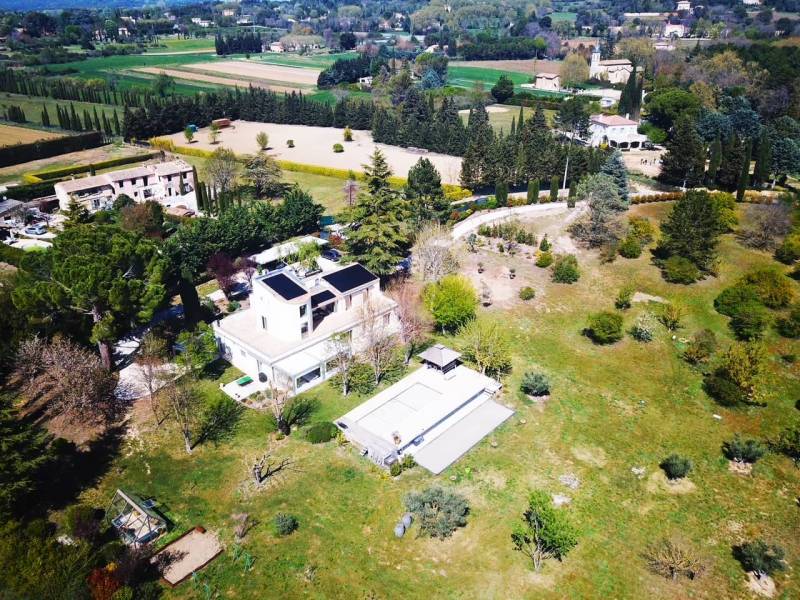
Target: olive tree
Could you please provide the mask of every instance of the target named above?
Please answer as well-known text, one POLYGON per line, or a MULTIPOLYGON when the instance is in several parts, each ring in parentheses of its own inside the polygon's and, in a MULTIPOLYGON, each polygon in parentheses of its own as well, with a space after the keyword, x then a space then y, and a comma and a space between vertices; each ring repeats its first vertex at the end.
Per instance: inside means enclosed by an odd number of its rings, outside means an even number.
POLYGON ((568 519, 565 514, 554 507, 550 498, 545 492, 536 490, 529 495, 527 508, 523 514, 521 523, 516 526, 511 536, 514 549, 526 555, 531 560, 536 571, 540 570, 542 562, 550 557, 560 560, 570 552, 577 544, 577 531, 568 519))

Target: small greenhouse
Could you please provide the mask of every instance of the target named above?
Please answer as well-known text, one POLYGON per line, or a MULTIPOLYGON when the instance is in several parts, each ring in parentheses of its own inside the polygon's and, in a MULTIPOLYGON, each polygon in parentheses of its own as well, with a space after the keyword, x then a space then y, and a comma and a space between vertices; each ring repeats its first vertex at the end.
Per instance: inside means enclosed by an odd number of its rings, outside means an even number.
POLYGON ((141 546, 154 540, 167 530, 167 524, 166 519, 153 510, 153 502, 144 500, 137 496, 118 488, 107 511, 107 517, 125 543, 134 546, 141 546))

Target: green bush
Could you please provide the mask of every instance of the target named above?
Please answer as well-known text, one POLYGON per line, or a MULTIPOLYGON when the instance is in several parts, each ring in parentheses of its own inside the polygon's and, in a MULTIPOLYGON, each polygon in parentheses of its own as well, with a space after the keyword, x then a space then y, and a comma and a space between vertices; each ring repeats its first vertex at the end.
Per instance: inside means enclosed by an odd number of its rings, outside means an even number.
POLYGON ((659 465, 665 473, 668 479, 673 480, 684 478, 691 471, 692 465, 691 461, 687 458, 681 457, 676 454, 672 454, 662 461, 663 462, 659 465))
POLYGON ((305 434, 306 439, 313 444, 325 443, 334 439, 339 431, 335 424, 329 421, 322 421, 310 425, 306 431, 305 434))
POLYGON ((535 291, 531 286, 526 286, 521 288, 519 292, 519 298, 524 301, 532 300, 536 296, 535 291))
POLYGON ((549 251, 541 251, 537 256, 535 263, 537 267, 543 268, 547 268, 552 265, 554 259, 553 254, 549 251))
POLYGON ((790 280, 779 270, 772 268, 764 268, 749 273, 742 278, 741 283, 745 285, 749 285, 753 287, 757 295, 760 302, 769 308, 782 308, 788 306, 791 302, 794 296, 790 280))
POLYGON ((334 144, 333 145, 333 152, 336 153, 340 153, 344 152, 344 148, 342 144, 340 143, 336 143, 334 144))
POLYGON ((399 476, 402 472, 402 467, 399 461, 396 461, 390 465, 390 467, 389 471, 391 476, 395 477, 399 476))
POLYGON ((759 441, 754 439, 742 439, 738 434, 731 440, 723 443, 722 452, 730 460, 752 464, 756 462, 766 454, 766 446, 759 441))
POLYGON ((795 304, 786 317, 782 317, 777 320, 776 327, 777 330, 780 335, 787 338, 800 338, 800 304, 795 304))
POLYGON ((651 222, 645 217, 639 217, 633 216, 628 219, 629 224, 628 231, 628 235, 636 238, 644 246, 651 243, 655 236, 655 229, 651 222))
POLYGON ((736 313, 732 316, 729 324, 736 337, 741 340, 752 340, 761 338, 769 323, 769 315, 766 309, 759 303, 754 302, 739 307, 736 313))
POLYGON ((299 525, 297 518, 291 514, 283 513, 279 513, 275 515, 273 522, 276 534, 280 536, 287 536, 297 530, 299 525))
POLYGON ((703 386, 707 394, 719 404, 723 406, 734 407, 747 402, 747 397, 743 390, 720 372, 705 375, 703 386))
POLYGON ((431 487, 421 492, 412 492, 405 497, 406 509, 415 514, 420 530, 419 536, 424 535, 440 539, 444 539, 450 536, 458 527, 466 526, 469 505, 466 499, 454 491, 438 487, 431 487))
POLYGON ((609 344, 619 341, 623 336, 623 319, 621 315, 617 313, 606 311, 602 311, 589 316, 588 322, 588 326, 586 330, 586 335, 596 343, 601 344, 609 344))
POLYGON ((797 463, 800 463, 800 423, 786 428, 781 432, 775 444, 775 450, 785 455, 793 460, 797 463))
POLYGON ((689 284, 696 282, 700 276, 700 272, 696 265, 686 258, 679 256, 672 256, 664 261, 662 271, 665 280, 672 283, 689 284))
POLYGON ((621 256, 625 258, 632 259, 639 258, 642 253, 642 246, 640 240, 636 237, 630 234, 618 245, 618 251, 621 256))
POLYGON ((363 363, 356 363, 352 365, 350 372, 350 389, 358 394, 365 395, 372 393, 375 388, 374 381, 375 377, 373 368, 369 364, 363 363))
POLYGON ((100 529, 100 522, 97 517, 97 511, 93 508, 89 506, 81 504, 75 504, 66 509, 64 519, 64 527, 68 535, 77 540, 93 541, 98 537, 100 529))
POLYGON ((696 333, 689 342, 684 352, 683 357, 686 361, 692 364, 699 364, 704 362, 713 355, 717 348, 717 342, 715 333, 707 328, 696 333))
POLYGON ((547 234, 545 234, 542 239, 539 245, 539 250, 542 252, 550 252, 552 245, 549 240, 547 234))
POLYGON ((800 259, 800 234, 795 233, 786 237, 780 246, 775 250, 775 258, 781 262, 787 264, 791 264, 800 259))
POLYGON ((289 139, 288 141, 287 139, 287 147, 290 148, 294 148, 295 146, 295 144, 293 139, 289 139))
POLYGON ((549 395, 550 391, 550 386, 548 377, 544 373, 538 372, 526 372, 523 377, 522 381, 520 385, 520 390, 527 395, 537 397, 549 395))
POLYGON ((760 302, 755 289, 751 286, 738 283, 724 290, 714 299, 714 308, 721 314, 732 317, 740 311, 741 307, 760 302))
POLYGON ((630 308, 632 304, 632 299, 635 292, 635 289, 633 285, 628 284, 623 287, 618 294, 615 300, 615 307, 620 310, 625 310, 630 308))
POLYGON ((739 561, 745 571, 754 572, 760 575, 771 575, 777 571, 781 571, 785 569, 784 558, 784 551, 780 546, 768 544, 760 539, 752 542, 746 542, 738 546, 734 547, 733 553, 735 558, 739 561))
POLYGON ((571 284, 577 282, 580 276, 577 259, 574 255, 565 255, 558 258, 554 263, 552 278, 554 282, 560 283, 571 284))

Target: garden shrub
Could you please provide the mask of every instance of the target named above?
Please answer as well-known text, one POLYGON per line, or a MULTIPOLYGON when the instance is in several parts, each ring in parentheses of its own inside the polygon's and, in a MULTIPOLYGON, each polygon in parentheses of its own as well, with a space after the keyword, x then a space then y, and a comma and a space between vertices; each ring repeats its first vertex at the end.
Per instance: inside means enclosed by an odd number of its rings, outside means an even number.
POLYGON ((775 450, 785 455, 793 460, 797 463, 800 463, 800 423, 785 428, 780 434, 774 445, 775 450))
POLYGON ((651 243, 655 237, 655 229, 650 220, 644 217, 631 216, 628 220, 629 224, 628 235, 634 237, 639 240, 640 244, 644 246, 651 243))
POLYGON ((609 344, 619 341, 623 336, 623 319, 621 315, 617 313, 606 311, 602 311, 589 316, 586 332, 587 336, 596 343, 601 344, 609 344))
POLYGON ((672 331, 676 331, 682 326, 681 322, 684 316, 685 311, 681 304, 674 303, 662 304, 658 317, 658 319, 667 330, 672 331))
POLYGON ((779 318, 776 323, 776 329, 781 336, 788 338, 800 338, 800 304, 795 304, 789 312, 787 316, 779 318))
POLYGON ((560 283, 571 284, 577 282, 580 276, 577 259, 574 255, 565 255, 558 258, 554 263, 552 278, 554 282, 560 283))
POLYGON ((287 147, 290 148, 294 148, 295 146, 295 144, 293 139, 289 139, 288 141, 287 139, 287 147))
POLYGON ((643 342, 650 342, 654 338, 656 326, 656 321, 652 314, 648 312, 639 315, 630 331, 632 337, 638 341, 643 342))
POLYGON ((752 340, 761 338, 769 323, 769 315, 766 309, 759 303, 754 302, 739 307, 736 313, 732 316, 729 324, 736 337, 741 340, 752 340))
POLYGON ((344 148, 342 144, 340 143, 335 143, 332 148, 334 153, 340 153, 344 152, 344 148))
POLYGON ((542 252, 549 252, 551 249, 552 245, 549 240, 547 234, 545 234, 542 239, 539 245, 539 250, 542 252))
POLYGON ((537 256, 535 264, 541 268, 547 268, 552 265, 554 259, 553 254, 549 251, 541 251, 537 256))
POLYGON ((745 571, 754 572, 760 575, 771 575, 778 571, 785 570, 784 557, 784 550, 780 547, 776 545, 768 544, 762 540, 756 540, 751 542, 746 542, 738 546, 734 547, 733 552, 734 556, 740 563, 745 571))
POLYGON ((686 258, 679 256, 672 256, 664 261, 662 271, 665 280, 672 283, 689 284, 696 282, 700 277, 700 272, 696 265, 686 258))
POLYGON ((686 361, 692 364, 699 364, 705 361, 713 355, 717 348, 717 341, 715 333, 708 329, 703 329, 695 334, 688 344, 684 352, 683 357, 686 361))
POLYGON ((399 476, 402 472, 402 467, 399 462, 400 461, 396 461, 390 465, 389 471, 391 476, 395 477, 399 476))
POLYGON ((357 362, 352 365, 350 371, 350 389, 359 394, 364 395, 372 393, 375 388, 374 379, 375 377, 373 368, 369 364, 357 362))
POLYGON ((705 376, 703 385, 705 392, 720 405, 730 407, 734 407, 747 402, 747 397, 744 391, 737 385, 722 373, 718 372, 714 372, 705 376))
POLYGON ((775 258, 779 261, 786 264, 791 264, 800 259, 800 233, 794 233, 787 236, 776 250, 775 253, 775 258))
POLYGON ((793 292, 790 280, 778 269, 770 268, 765 268, 754 271, 744 276, 741 281, 744 285, 749 285, 753 287, 757 295, 760 302, 769 308, 782 308, 789 305, 793 298, 793 292))
POLYGON ((549 379, 543 372, 526 372, 523 377, 522 381, 520 385, 520 390, 527 395, 537 397, 549 395, 550 391, 549 379))
POLYGON ((419 534, 440 539, 444 539, 450 536, 458 527, 466 526, 469 504, 465 498, 452 490, 437 487, 429 487, 421 492, 413 492, 408 494, 405 499, 406 509, 415 514, 420 530, 419 534))
POLYGON ((759 441, 754 439, 742 439, 737 433, 732 440, 723 443, 723 454, 730 460, 752 464, 758 461, 766 452, 766 446, 759 441))
POLYGON ((615 300, 615 307, 620 310, 625 310, 630 308, 632 304, 632 299, 635 292, 634 286, 630 284, 626 284, 619 292, 615 300))
POLYGON ((325 443, 335 438, 339 430, 332 421, 322 421, 310 425, 306 431, 305 434, 306 439, 313 444, 325 443))
POLYGON ((68 535, 77 540, 81 540, 92 541, 98 537, 100 529, 100 522, 97 518, 96 510, 89 506, 82 504, 75 504, 66 509, 64 519, 64 526, 68 535))
POLYGON ((714 299, 714 306, 717 312, 727 316, 732 317, 740 311, 743 306, 759 302, 758 294, 753 286, 738 283, 724 290, 714 299))
POLYGON ((684 478, 691 471, 692 465, 691 461, 687 458, 681 457, 676 454, 672 454, 664 459, 660 465, 669 480, 676 480, 684 478))
POLYGON ((273 522, 276 534, 280 536, 287 536, 297 530, 299 525, 297 518, 293 515, 285 513, 279 513, 275 515, 273 522))
POLYGON ((620 255, 625 258, 632 259, 639 258, 642 253, 642 245, 639 239, 629 234, 619 245, 617 249, 620 255))
POLYGON ((519 298, 524 301, 532 300, 535 296, 535 291, 531 286, 526 286, 521 288, 519 292, 519 298))

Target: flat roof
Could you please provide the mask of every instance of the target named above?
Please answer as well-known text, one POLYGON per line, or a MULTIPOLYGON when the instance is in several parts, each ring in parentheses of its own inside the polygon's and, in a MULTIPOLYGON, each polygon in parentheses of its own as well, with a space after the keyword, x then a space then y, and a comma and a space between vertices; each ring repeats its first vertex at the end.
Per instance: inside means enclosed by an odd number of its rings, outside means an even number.
POLYGON ((262 282, 279 295, 286 300, 291 300, 299 297, 307 293, 306 290, 286 275, 282 273, 267 276, 261 279, 262 282))
POLYGON ((345 293, 378 279, 378 277, 373 274, 359 263, 355 263, 332 273, 322 276, 328 283, 341 293, 345 293))

